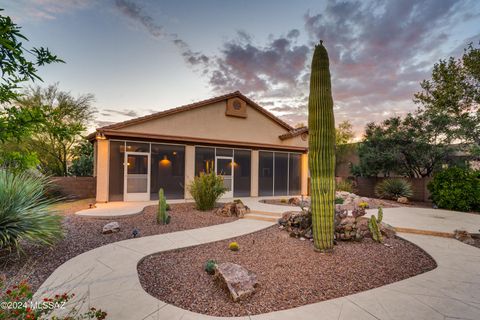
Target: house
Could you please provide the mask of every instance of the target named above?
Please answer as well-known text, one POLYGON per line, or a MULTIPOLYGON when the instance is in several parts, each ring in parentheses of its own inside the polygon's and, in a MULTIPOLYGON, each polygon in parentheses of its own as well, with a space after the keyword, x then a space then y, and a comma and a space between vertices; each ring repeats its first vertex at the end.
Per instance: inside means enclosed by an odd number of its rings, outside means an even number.
POLYGON ((95 155, 94 168, 97 183, 96 190, 96 198, 97 202, 120 201, 145 201, 158 199, 158 190, 163 187, 167 199, 187 199, 191 198, 186 187, 196 174, 213 170, 223 177, 227 191, 224 197, 285 196, 307 194, 307 160, 308 134, 305 129, 295 129, 242 94, 238 91, 225 95, 99 128, 88 137, 94 144, 95 155))

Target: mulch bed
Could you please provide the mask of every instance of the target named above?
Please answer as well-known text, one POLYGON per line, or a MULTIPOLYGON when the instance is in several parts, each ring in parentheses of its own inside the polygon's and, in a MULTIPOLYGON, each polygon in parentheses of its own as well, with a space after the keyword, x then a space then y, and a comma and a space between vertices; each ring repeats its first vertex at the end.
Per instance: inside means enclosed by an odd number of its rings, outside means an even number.
POLYGON ((195 209, 193 203, 177 204, 171 205, 171 221, 169 225, 157 225, 156 220, 157 206, 148 206, 142 214, 122 218, 108 219, 102 219, 76 216, 74 212, 88 207, 88 202, 81 202, 61 205, 64 217, 63 224, 66 236, 52 247, 44 247, 25 243, 23 247, 24 253, 0 253, 0 273, 6 276, 8 284, 25 279, 31 284, 33 291, 37 289, 58 266, 70 259, 86 251, 114 242, 132 238, 132 230, 136 227, 140 232, 140 236, 146 236, 197 228, 218 224, 230 222, 236 219, 232 217, 223 217, 215 215, 212 211, 201 212, 195 209), (112 234, 102 235, 102 227, 110 221, 117 221, 120 225, 122 231, 112 234))
POLYGON ((434 269, 436 265, 435 261, 426 253, 415 245, 398 238, 384 240, 390 247, 375 243, 370 239, 365 239, 361 242, 341 242, 335 246, 334 254, 325 254, 313 252, 313 243, 292 238, 285 232, 280 231, 276 226, 251 234, 231 239, 193 247, 164 252, 144 259, 137 267, 142 285, 147 292, 163 301, 191 311, 216 316, 241 316, 258 314, 297 307, 303 305, 343 296, 370 289, 401 280, 434 269), (237 263, 257 274, 259 285, 256 292, 247 300, 235 303, 231 301, 226 291, 209 275, 203 270, 204 264, 209 259, 215 259, 217 263, 228 262, 237 263), (237 241, 241 247, 238 252, 228 251, 228 243, 233 240, 237 241))

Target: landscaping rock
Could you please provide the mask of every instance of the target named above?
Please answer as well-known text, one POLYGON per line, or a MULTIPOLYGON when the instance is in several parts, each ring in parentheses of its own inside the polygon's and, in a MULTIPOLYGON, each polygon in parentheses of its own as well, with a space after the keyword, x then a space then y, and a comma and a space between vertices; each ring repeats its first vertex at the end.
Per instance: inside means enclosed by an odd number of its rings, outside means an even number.
POLYGON ((103 226, 102 233, 104 234, 108 234, 115 233, 120 231, 120 226, 118 222, 110 222, 103 226))
POLYGON ((471 244, 475 244, 475 240, 472 237, 467 231, 463 230, 455 230, 454 233, 454 238, 466 244, 473 245, 471 244))
POLYGON ((247 213, 250 212, 249 208, 243 204, 240 200, 235 200, 237 201, 227 203, 222 206, 222 207, 215 210, 215 214, 226 217, 231 217, 233 216, 241 218, 247 213))
POLYGON ((398 203, 405 204, 409 202, 408 198, 404 197, 399 197, 397 200, 398 203))
POLYGON ((238 302, 247 298, 255 292, 255 288, 258 284, 257 280, 257 276, 240 265, 228 262, 225 262, 215 266, 215 278, 219 281, 228 289, 230 296, 234 302, 238 302))

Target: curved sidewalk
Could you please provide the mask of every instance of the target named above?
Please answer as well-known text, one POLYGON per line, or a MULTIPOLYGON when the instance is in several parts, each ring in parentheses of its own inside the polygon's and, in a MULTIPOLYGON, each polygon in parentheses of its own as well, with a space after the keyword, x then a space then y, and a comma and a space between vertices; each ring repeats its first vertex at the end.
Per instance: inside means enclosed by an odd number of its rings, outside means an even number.
MULTIPOLYGON (((437 261, 438 267, 432 271, 392 284, 345 297, 312 304, 292 309, 247 317, 240 319, 412 319, 480 319, 480 250, 452 239, 409 234, 399 234, 404 238, 416 244, 430 254, 437 261)), ((137 270, 137 263, 144 257, 157 252, 190 246, 234 237, 260 230, 273 224, 261 221, 242 219, 230 223, 202 228, 127 240, 114 243, 86 252, 64 263, 47 279, 37 293, 42 295, 70 291, 86 298, 86 304, 103 309, 108 312, 110 319, 219 319, 184 310, 163 302, 147 294, 140 285, 137 270)))

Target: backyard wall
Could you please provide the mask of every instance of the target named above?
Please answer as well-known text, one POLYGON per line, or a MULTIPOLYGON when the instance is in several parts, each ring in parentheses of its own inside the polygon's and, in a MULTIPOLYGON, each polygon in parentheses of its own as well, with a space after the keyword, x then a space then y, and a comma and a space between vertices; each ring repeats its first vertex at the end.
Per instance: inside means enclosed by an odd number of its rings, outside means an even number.
POLYGON ((58 191, 60 191, 64 196, 81 199, 88 198, 95 198, 96 186, 96 177, 53 177, 52 180, 53 184, 58 187, 58 191))
MULTIPOLYGON (((431 200, 429 198, 430 194, 427 188, 427 184, 431 181, 431 178, 401 178, 411 183, 413 191, 413 195, 410 200, 419 201, 430 202, 431 200)), ((374 193, 374 189, 376 184, 388 178, 374 177, 356 177, 354 181, 355 181, 356 185, 356 194, 367 197, 376 197, 374 193)))

